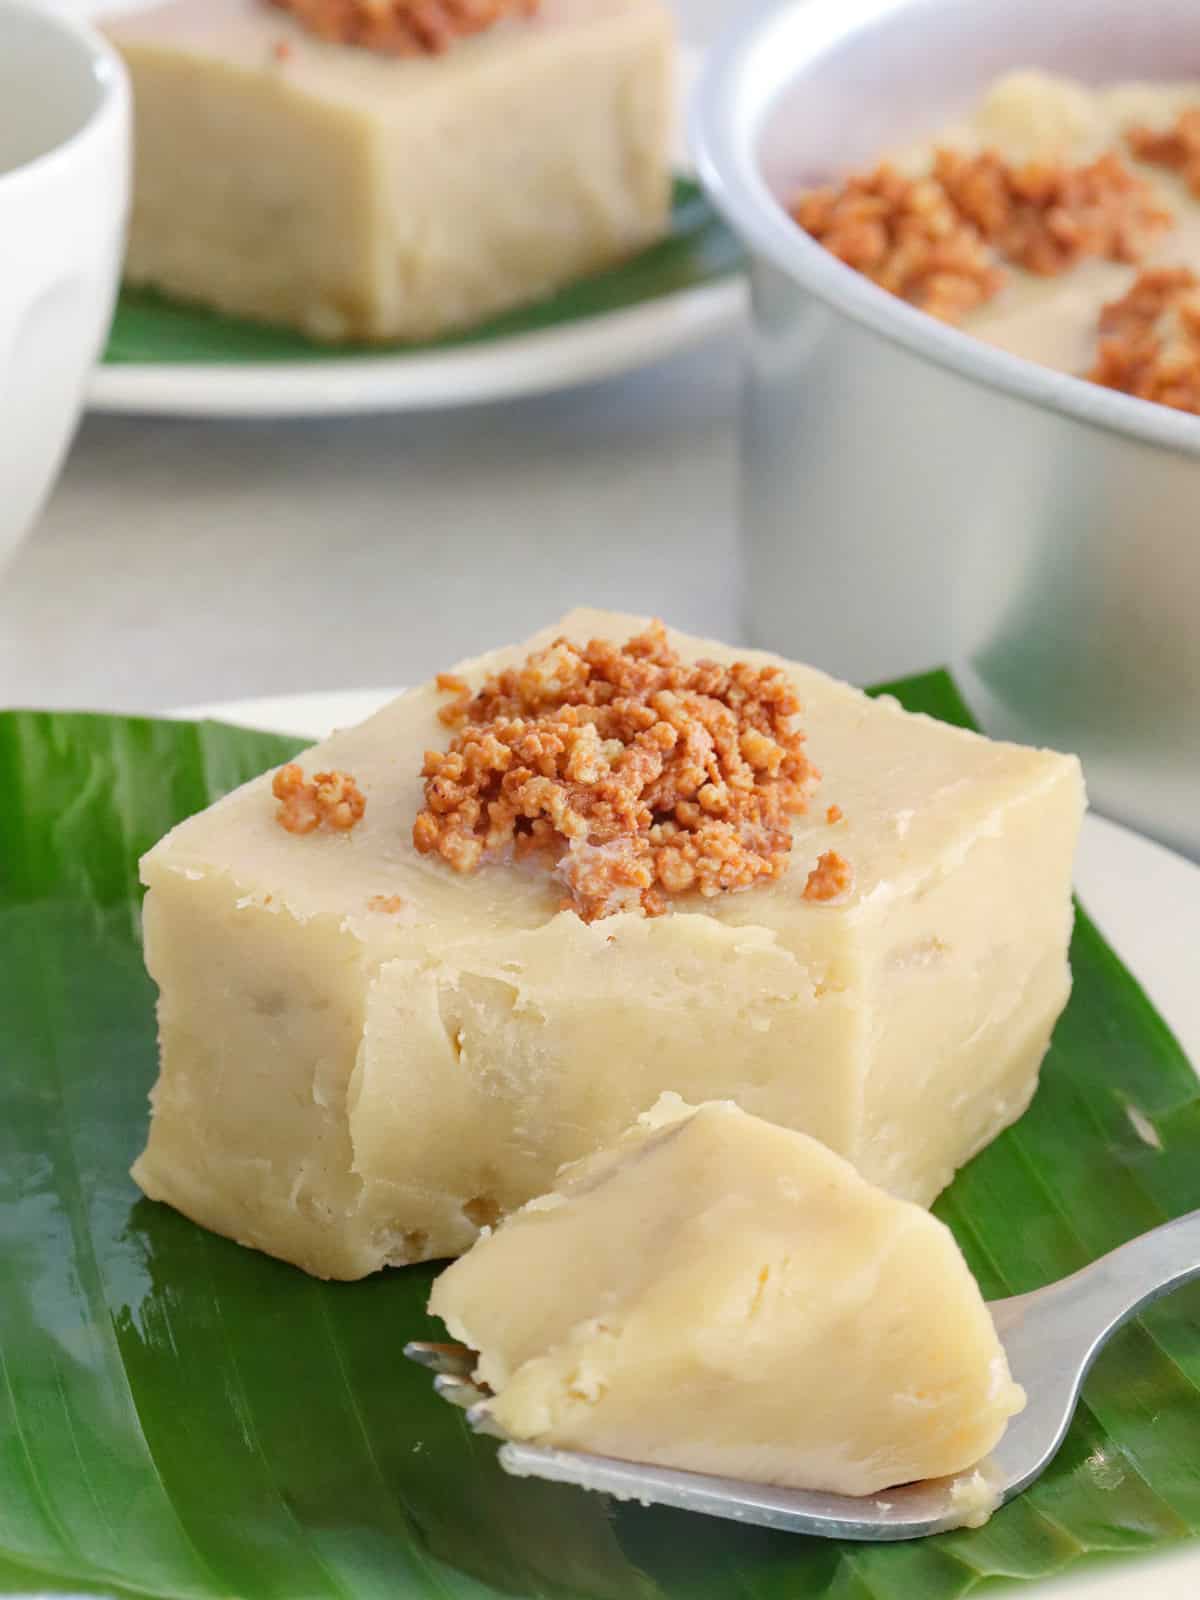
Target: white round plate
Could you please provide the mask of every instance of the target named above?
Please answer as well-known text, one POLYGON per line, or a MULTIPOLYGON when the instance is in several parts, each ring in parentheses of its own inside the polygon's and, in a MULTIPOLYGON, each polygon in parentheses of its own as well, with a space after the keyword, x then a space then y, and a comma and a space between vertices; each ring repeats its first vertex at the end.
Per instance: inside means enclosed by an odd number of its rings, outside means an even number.
MULTIPOLYGON (((748 292, 741 276, 697 286, 606 314, 564 322, 552 328, 429 353, 372 354, 277 362, 114 363, 96 366, 89 383, 87 401, 90 410, 128 414, 226 417, 286 417, 433 410, 545 393, 634 371, 736 327, 744 315, 748 292)), ((679 106, 685 106, 699 68, 699 52, 684 46, 679 51, 679 106)), ((133 9, 147 0, 55 0, 75 12, 133 9)), ((675 167, 682 175, 691 171, 681 117, 676 139, 675 167)))
MULTIPOLYGON (((1127 966, 1133 971, 1194 1062, 1200 1063, 1200 986, 1197 982, 1196 953, 1200 948, 1200 867, 1125 828, 1094 815, 1086 818, 1075 874, 1080 898, 1127 966)), ((1075 1576, 1038 1585, 1016 1585, 1011 1594, 1035 1593, 1039 1600, 1176 1600, 1196 1600, 1200 1593, 1200 1550, 1190 1548, 1175 1554, 1138 1561, 1127 1559, 1075 1576)), ((365 719, 396 694, 396 690, 323 693, 241 701, 182 709, 173 714, 190 719, 208 718, 315 740, 365 719)))
POLYGON ((743 280, 735 278, 667 296, 620 311, 562 324, 552 329, 429 354, 403 354, 287 362, 99 365, 89 381, 87 403, 90 410, 127 414, 225 417, 290 417, 440 409, 544 393, 637 370, 734 327, 743 315, 747 292, 743 280))

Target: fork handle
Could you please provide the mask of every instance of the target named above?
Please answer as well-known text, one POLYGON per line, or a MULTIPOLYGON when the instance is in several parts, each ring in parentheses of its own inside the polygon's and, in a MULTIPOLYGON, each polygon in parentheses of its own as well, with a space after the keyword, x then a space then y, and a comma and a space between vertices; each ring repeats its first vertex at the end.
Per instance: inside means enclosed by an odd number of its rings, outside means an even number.
POLYGON ((1113 1333, 1149 1304, 1200 1276, 1200 1214, 1198 1210, 1133 1240, 1071 1276, 1036 1292, 989 1305, 1015 1380, 1026 1388, 1030 1404, 1010 1425, 993 1458, 1009 1486, 1009 1497, 1038 1474, 1060 1445, 1073 1416, 1084 1377, 1113 1333))
POLYGON ((1098 1314, 1108 1319, 1105 1338, 1148 1305, 1200 1276, 1200 1209, 1172 1221, 1118 1248, 1077 1276, 1089 1279, 1088 1295, 1098 1314))
POLYGON ((1069 1277, 1035 1293, 993 1304, 991 1310, 1007 1347, 1019 1344, 1025 1326, 1042 1341, 1051 1333, 1078 1351, 1080 1345, 1095 1345, 1093 1356, 1115 1331, 1151 1303, 1200 1276, 1200 1211, 1194 1211, 1139 1237, 1113 1251, 1069 1277))

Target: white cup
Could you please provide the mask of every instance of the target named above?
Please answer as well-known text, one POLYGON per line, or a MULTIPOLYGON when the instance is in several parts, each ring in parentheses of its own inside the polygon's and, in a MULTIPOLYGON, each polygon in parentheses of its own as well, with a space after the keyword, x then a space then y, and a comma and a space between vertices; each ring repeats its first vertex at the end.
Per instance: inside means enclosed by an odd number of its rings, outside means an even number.
POLYGON ((124 70, 114 51, 88 25, 25 0, 0 0, 0 568, 31 526, 58 471, 80 413, 87 376, 100 351, 110 323, 121 265, 130 183, 130 95, 124 70))

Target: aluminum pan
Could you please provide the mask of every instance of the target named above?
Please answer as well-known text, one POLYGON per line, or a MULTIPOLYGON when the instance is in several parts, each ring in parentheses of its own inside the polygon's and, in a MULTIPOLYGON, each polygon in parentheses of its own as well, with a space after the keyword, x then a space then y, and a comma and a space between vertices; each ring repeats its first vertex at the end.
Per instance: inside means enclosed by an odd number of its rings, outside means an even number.
MULTIPOLYGON (((933 96, 922 86, 924 132, 933 132, 954 103, 1004 70, 1038 61, 1091 79, 1200 76, 1200 33, 1193 0, 1157 0, 1153 7, 1119 0, 862 0, 769 0, 753 9, 713 52, 693 105, 690 136, 700 176, 718 205, 745 240, 789 277, 850 318, 930 362, 1058 414, 1177 453, 1200 456, 1200 418, 1120 394, 1000 351, 918 312, 835 259, 792 222, 770 182, 769 136, 798 98, 832 68, 853 69, 855 59, 872 64, 863 75, 864 96, 911 71, 913 40, 920 40, 924 64, 947 75, 933 96), (1190 59, 1178 51, 1179 40, 1191 42, 1190 59), (953 82, 956 50, 962 77, 953 82)), ((888 138, 873 116, 865 115, 872 149, 882 149, 888 138)))

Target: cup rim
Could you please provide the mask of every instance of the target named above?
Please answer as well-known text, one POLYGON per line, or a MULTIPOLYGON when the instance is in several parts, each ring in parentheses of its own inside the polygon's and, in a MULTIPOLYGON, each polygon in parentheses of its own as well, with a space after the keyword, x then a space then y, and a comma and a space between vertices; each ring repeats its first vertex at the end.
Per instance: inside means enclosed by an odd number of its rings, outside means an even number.
POLYGON ((0 0, 0 19, 6 12, 27 14, 36 18, 78 48, 80 54, 89 64, 99 89, 96 103, 81 125, 65 139, 30 159, 0 173, 0 195, 39 181, 74 160, 81 149, 102 136, 110 124, 126 116, 130 103, 130 91, 127 72, 118 52, 93 25, 86 20, 30 0, 0 0))
POLYGON ((1092 383, 1001 350, 918 311, 832 256, 794 223, 767 184, 755 152, 756 137, 789 81, 783 64, 798 38, 812 41, 810 62, 852 34, 858 24, 915 7, 921 0, 777 0, 758 0, 712 50, 692 103, 689 120, 690 143, 699 177, 714 204, 751 248, 808 291, 855 322, 921 358, 966 379, 1054 413, 1179 454, 1200 455, 1200 419, 1092 383))

